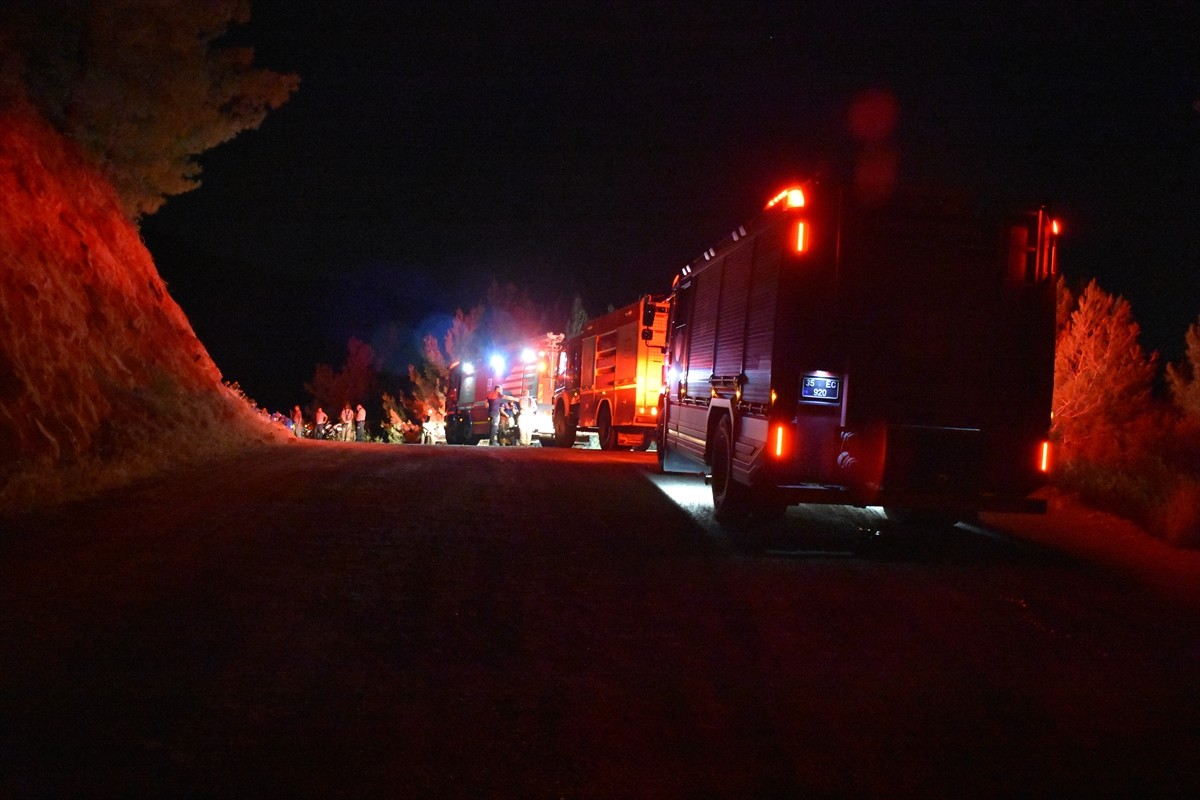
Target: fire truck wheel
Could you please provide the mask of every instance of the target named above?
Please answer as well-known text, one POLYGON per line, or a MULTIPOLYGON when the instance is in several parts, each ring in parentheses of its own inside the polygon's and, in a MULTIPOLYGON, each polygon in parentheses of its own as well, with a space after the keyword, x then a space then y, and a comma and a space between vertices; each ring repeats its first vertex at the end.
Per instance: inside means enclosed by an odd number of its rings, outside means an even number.
POLYGON ((556 408, 553 418, 555 437, 555 444, 560 448, 572 448, 575 442, 577 433, 576 426, 571 418, 561 412, 561 408, 556 408))
POLYGON ((714 516, 719 523, 731 523, 742 521, 749 515, 749 495, 748 488, 733 478, 732 460, 734 451, 731 424, 728 417, 723 417, 717 425, 712 446, 712 473, 711 482, 714 511, 714 516))
POLYGON ((617 429, 612 425, 610 412, 608 406, 603 406, 601 409, 597 419, 597 432, 600 448, 607 451, 615 450, 617 446, 617 429))
POLYGON ((445 421, 445 432, 447 443, 453 445, 458 445, 463 443, 459 421, 456 415, 448 415, 445 421))

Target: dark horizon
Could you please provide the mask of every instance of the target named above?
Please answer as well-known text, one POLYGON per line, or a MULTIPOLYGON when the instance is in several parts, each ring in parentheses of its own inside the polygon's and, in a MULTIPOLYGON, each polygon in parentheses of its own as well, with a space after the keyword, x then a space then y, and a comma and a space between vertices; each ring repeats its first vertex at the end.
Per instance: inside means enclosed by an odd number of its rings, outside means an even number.
POLYGON ((1080 283, 1095 276, 1106 290, 1130 299, 1147 348, 1178 359, 1187 327, 1200 311, 1200 182, 1197 45, 1200 16, 1194 9, 1083 8, 1071 3, 1016 9, 992 2, 906 9, 868 4, 711 4, 698 11, 673 5, 629 3, 513 11, 501 6, 373 3, 353 8, 255 1, 252 22, 232 37, 256 48, 256 64, 302 76, 300 91, 261 126, 201 157, 204 185, 142 221, 143 234, 165 279, 224 374, 274 409, 307 400, 303 387, 318 363, 340 365, 347 338, 408 337, 414 354, 428 321, 481 301, 491 279, 515 284, 547 304, 581 297, 591 315, 667 289, 676 270, 749 216, 781 185, 854 153, 846 116, 855 100, 875 91, 894 97, 898 110, 894 138, 902 178, 945 179, 1051 206, 1066 224, 1060 261, 1065 276, 1080 283))

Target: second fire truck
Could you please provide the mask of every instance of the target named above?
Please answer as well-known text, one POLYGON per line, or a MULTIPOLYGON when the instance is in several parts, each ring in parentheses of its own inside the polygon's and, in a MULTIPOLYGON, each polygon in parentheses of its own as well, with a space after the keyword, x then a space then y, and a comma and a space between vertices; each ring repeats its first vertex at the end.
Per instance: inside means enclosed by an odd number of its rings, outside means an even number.
POLYGON ((446 397, 445 429, 447 443, 474 445, 489 437, 490 425, 487 396, 492 387, 499 386, 506 396, 519 397, 525 390, 537 401, 537 411, 533 427, 535 438, 548 442, 552 441, 550 410, 554 386, 554 366, 560 362, 558 357, 564 335, 548 333, 508 347, 497 348, 482 359, 464 359, 453 362, 450 366, 446 397))
POLYGON ((578 431, 596 432, 601 449, 609 450, 624 447, 646 449, 654 442, 666 344, 668 306, 665 299, 646 296, 636 302, 588 322, 580 334, 567 341, 563 349, 561 369, 554 399, 553 418, 556 444, 560 447, 574 446, 578 431))

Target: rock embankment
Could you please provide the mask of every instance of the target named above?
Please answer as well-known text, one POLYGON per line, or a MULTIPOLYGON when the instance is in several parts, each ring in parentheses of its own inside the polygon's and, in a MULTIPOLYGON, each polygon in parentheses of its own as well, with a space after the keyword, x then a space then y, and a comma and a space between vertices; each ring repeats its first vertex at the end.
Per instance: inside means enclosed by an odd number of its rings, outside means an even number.
POLYGON ((275 436, 248 405, 222 384, 220 373, 162 280, 134 224, 126 217, 111 186, 80 152, 27 106, 17 103, 0 107, 0 508, 52 502, 275 436))

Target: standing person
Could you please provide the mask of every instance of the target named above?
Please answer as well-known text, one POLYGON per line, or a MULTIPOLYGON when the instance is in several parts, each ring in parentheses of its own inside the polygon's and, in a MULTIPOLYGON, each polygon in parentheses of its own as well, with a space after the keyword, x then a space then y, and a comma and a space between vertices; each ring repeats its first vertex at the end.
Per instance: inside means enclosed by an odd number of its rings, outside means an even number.
POLYGON ((347 401, 339 415, 339 421, 341 425, 341 441, 353 441, 353 434, 354 412, 347 401))
POLYGON ((298 438, 303 438, 304 434, 304 424, 302 412, 299 406, 295 405, 292 412, 292 426, 294 435, 298 438))
POLYGON ((315 416, 314 438, 320 440, 325 438, 326 430, 328 423, 328 417, 322 407, 317 407, 315 416))
POLYGON ((500 424, 505 401, 515 399, 504 394, 498 380, 487 396, 490 421, 490 432, 489 445, 499 445, 500 424))
POLYGON ((518 410, 517 423, 519 431, 519 441, 521 446, 531 446, 531 440, 537 409, 537 402, 530 394, 528 388, 524 388, 518 401, 518 410))
POLYGON ((358 442, 366 442, 365 428, 366 418, 366 412, 364 407, 361 403, 356 405, 355 416, 355 440, 358 442))

